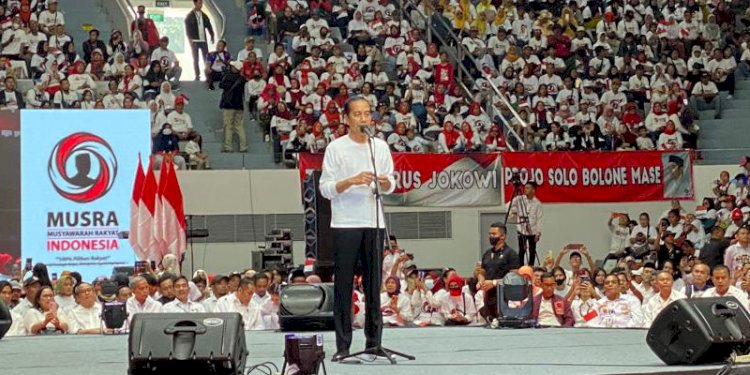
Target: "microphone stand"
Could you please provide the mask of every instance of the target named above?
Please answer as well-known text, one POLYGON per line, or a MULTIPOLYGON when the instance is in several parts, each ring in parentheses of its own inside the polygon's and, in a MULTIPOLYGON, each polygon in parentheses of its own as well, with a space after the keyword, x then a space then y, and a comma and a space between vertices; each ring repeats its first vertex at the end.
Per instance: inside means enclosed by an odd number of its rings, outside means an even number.
MULTIPOLYGON (((380 216, 383 212, 382 196, 377 178, 377 169, 375 155, 375 148, 373 140, 374 136, 371 132, 365 130, 365 127, 362 127, 362 131, 368 136, 368 145, 373 173, 375 177, 373 192, 375 199, 375 212, 376 220, 375 237, 373 251, 380 252, 379 256, 382 256, 378 244, 383 244, 384 249, 391 249, 390 242, 384 240, 390 238, 387 223, 383 223, 385 238, 381 238, 380 223, 380 216)), ((415 356, 409 355, 386 348, 382 346, 367 348, 363 351, 352 353, 339 359, 343 362, 346 359, 362 355, 372 355, 376 358, 380 357, 388 359, 391 364, 397 364, 395 357, 399 356, 408 360, 416 360, 415 356)), ((372 302, 366 301, 367 305, 372 302)), ((381 272, 381 270, 376 270, 376 272, 381 272)))

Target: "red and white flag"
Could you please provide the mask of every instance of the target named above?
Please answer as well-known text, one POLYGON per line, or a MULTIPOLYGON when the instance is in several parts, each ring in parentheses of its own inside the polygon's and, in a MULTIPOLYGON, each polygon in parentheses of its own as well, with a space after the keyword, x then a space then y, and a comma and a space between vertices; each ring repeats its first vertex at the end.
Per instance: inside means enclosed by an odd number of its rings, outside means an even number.
POLYGON ((183 199, 179 182, 170 162, 170 170, 164 182, 165 184, 163 194, 165 229, 164 234, 164 238, 166 242, 166 254, 174 254, 179 260, 186 249, 186 225, 184 211, 183 199))
POLYGON ((154 235, 154 227, 155 201, 157 190, 157 185, 155 176, 153 170, 153 156, 151 156, 148 168, 145 174, 145 179, 139 204, 139 215, 137 235, 139 245, 149 259, 154 261, 159 265, 162 257, 158 250, 157 244, 154 235))
POLYGON ((140 199, 142 194, 145 177, 142 166, 140 155, 138 157, 139 161, 133 187, 130 211, 130 223, 129 242, 136 256, 140 260, 148 259, 146 253, 142 247, 140 246, 138 233, 139 223, 139 213, 140 199))
POLYGON ((154 235, 157 245, 159 254, 166 255, 165 225, 166 226, 164 207, 164 199, 163 195, 168 175, 172 169, 171 157, 166 154, 163 157, 160 169, 157 191, 155 200, 154 229, 154 235))

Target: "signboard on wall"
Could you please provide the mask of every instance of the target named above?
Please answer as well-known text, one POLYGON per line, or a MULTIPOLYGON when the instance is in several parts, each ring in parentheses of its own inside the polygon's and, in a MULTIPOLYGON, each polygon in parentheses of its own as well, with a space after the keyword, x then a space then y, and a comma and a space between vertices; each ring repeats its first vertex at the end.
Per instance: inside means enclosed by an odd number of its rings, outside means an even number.
POLYGON ((64 110, 26 110, 21 112, 21 232, 22 257, 32 259, 33 263, 45 263, 51 273, 66 270, 78 270, 87 281, 97 276, 112 274, 112 267, 132 265, 135 258, 133 251, 123 233, 129 230, 131 196, 139 154, 145 159, 150 153, 149 112, 144 110, 64 110))
POLYGON ((627 152, 514 152, 502 153, 505 200, 511 199, 513 188, 512 179, 515 172, 523 183, 532 182, 537 185, 536 196, 544 203, 582 203, 655 201, 675 199, 693 199, 695 194, 693 184, 693 165, 690 151, 629 151, 627 152))
MULTIPOLYGON (((502 197, 500 163, 500 154, 495 153, 479 154, 425 154, 393 153, 396 188, 392 194, 384 196, 384 204, 395 206, 454 207, 469 206, 496 206, 502 204, 502 197)), ((300 154, 300 167, 302 182, 308 170, 321 170, 324 154, 300 154)))

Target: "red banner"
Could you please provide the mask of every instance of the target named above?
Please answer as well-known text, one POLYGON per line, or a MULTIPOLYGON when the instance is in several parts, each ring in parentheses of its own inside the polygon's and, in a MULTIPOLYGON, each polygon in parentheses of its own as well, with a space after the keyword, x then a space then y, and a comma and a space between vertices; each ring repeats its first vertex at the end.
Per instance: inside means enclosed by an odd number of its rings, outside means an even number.
POLYGON ((655 151, 634 152, 511 152, 503 153, 503 177, 506 201, 510 200, 513 193, 513 185, 512 180, 516 171, 521 183, 534 182, 538 186, 536 195, 543 203, 556 202, 606 202, 653 201, 675 199, 694 199, 692 158, 688 151, 667 152, 655 151))
MULTIPOLYGON (((481 206, 500 205, 502 201, 500 162, 500 155, 496 153, 484 154, 423 154, 393 153, 394 168, 397 185, 395 191, 390 195, 384 197, 385 205, 406 206, 450 207, 465 206, 481 206)), ((302 181, 309 170, 321 170, 324 154, 301 154, 298 162, 302 181)))

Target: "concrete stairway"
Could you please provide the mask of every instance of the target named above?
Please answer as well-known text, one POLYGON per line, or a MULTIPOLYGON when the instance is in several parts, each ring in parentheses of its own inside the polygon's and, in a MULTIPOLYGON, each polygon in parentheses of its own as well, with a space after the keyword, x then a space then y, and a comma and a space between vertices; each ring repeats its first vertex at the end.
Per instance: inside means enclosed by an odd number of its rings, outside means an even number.
POLYGON ((726 99, 726 93, 722 93, 722 119, 718 120, 713 119, 715 113, 713 110, 701 111, 699 120, 700 130, 698 142, 698 147, 701 151, 701 164, 737 164, 742 156, 750 155, 750 80, 745 80, 739 73, 736 77, 736 88, 733 100, 726 99))

